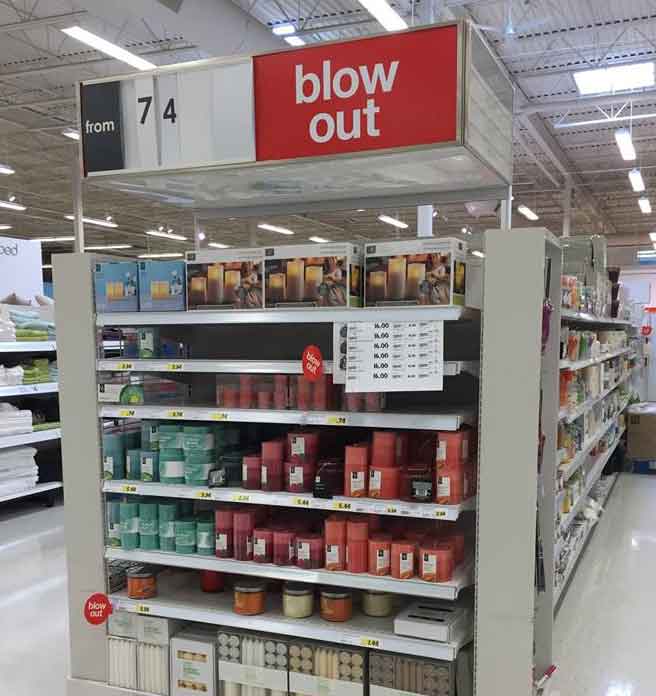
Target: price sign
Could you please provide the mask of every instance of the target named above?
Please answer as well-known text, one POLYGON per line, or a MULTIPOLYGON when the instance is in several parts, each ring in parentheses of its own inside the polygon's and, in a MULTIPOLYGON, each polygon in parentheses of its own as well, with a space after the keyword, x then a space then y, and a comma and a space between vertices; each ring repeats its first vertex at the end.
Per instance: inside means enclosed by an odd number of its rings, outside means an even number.
POLYGON ((443 322, 433 320, 409 322, 350 322, 348 327, 346 392, 411 391, 441 391, 443 387, 443 322))
POLYGON ((142 604, 137 604, 136 607, 136 612, 140 614, 149 614, 150 612, 150 607, 146 605, 142 604))
POLYGON ((440 518, 446 517, 447 516, 447 512, 444 510, 437 510, 435 514, 435 517, 440 518))
POLYGON ((175 372, 184 370, 184 364, 182 363, 168 363, 166 366, 166 370, 175 372))
POLYGON ((177 409, 179 410, 168 410, 165 417, 175 419, 184 418, 184 412, 185 411, 177 409))
POLYGON ((339 426, 343 426, 347 425, 347 416, 328 416, 326 419, 326 424, 329 425, 339 426))
POLYGON ((133 409, 121 409, 119 412, 119 417, 129 418, 130 417, 134 417, 135 415, 135 410, 133 409))
POLYGON ((374 639, 365 637, 361 637, 360 643, 363 647, 374 648, 380 648, 380 642, 378 639, 374 639))
POLYGON ((309 507, 310 505, 310 499, 308 498, 304 498, 298 497, 293 499, 293 504, 297 506, 305 507, 309 507))
POLYGON ((117 370, 124 371, 128 371, 133 369, 133 363, 129 362, 119 362, 116 367, 117 370))
POLYGON ((352 508, 352 504, 350 503, 339 501, 337 501, 333 503, 333 509, 350 511, 352 508))
POLYGON ((211 499, 212 497, 211 491, 207 490, 209 491, 197 491, 195 495, 196 498, 203 499, 211 499))
POLYGON ((228 420, 228 414, 224 412, 216 412, 211 414, 211 420, 216 421, 224 421, 228 420))
POLYGON ((121 492, 126 493, 136 493, 137 491, 137 486, 133 485, 123 485, 121 488, 121 492))
POLYGON ((397 514, 398 512, 398 508, 394 506, 387 506, 385 510, 386 513, 389 514, 397 514))
POLYGON ((232 501, 235 502, 246 503, 250 502, 250 495, 246 494, 234 494, 232 497, 232 501))

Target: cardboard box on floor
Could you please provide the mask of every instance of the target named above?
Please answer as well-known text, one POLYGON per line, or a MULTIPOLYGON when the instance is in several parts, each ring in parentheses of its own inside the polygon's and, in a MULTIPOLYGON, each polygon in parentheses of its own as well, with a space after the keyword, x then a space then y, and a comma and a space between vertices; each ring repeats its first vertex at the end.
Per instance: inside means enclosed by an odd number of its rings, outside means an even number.
POLYGON ((629 406, 628 412, 628 454, 630 458, 644 460, 656 460, 656 402, 643 402, 629 406))

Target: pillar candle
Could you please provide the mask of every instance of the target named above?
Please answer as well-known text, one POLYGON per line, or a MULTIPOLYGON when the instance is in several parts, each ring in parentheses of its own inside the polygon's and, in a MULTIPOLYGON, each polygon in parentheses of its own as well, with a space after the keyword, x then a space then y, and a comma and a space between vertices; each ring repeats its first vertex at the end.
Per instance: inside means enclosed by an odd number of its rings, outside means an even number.
POLYGON ((408 265, 407 276, 406 296, 411 299, 418 299, 420 294, 420 285, 425 279, 426 271, 426 267, 424 263, 411 263, 408 265))
POLYGON ((368 294, 367 300, 372 302, 382 301, 386 299, 387 295, 387 273, 384 271, 372 271, 369 273, 368 294))
POLYGON ((209 304, 223 304, 224 286, 224 268, 222 264, 214 264, 208 267, 207 275, 208 279, 208 294, 209 304))
POLYGON ((266 300, 272 304, 283 302, 286 300, 286 276, 282 273, 272 273, 269 277, 268 295, 266 300))
POLYGON ((388 284, 388 292, 390 299, 397 300, 404 300, 406 293, 406 257, 401 256, 399 257, 391 257, 388 262, 388 273, 389 277, 388 284))
POLYGON ((207 279, 204 277, 191 277, 190 298, 190 304, 195 305, 207 305, 207 279))
POLYGON ((303 300, 304 282, 304 266, 305 264, 303 259, 296 259, 292 260, 288 260, 286 269, 287 277, 287 294, 288 300, 298 302, 303 300))
POLYGON ((314 300, 319 298, 319 288, 323 280, 323 268, 320 266, 308 266, 305 270, 305 278, 304 295, 305 299, 310 299, 314 300))
POLYGON ((224 276, 224 302, 232 304, 237 301, 237 289, 241 282, 241 274, 239 270, 226 270, 224 276))

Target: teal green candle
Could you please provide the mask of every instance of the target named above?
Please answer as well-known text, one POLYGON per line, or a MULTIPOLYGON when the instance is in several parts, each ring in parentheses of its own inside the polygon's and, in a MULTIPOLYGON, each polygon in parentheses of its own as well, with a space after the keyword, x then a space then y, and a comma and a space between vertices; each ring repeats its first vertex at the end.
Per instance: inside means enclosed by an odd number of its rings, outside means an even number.
POLYGON ((159 473, 159 451, 151 450, 140 450, 140 468, 141 480, 145 482, 156 482, 160 480, 159 473))
POLYGON ((135 502, 121 502, 119 505, 120 527, 121 547, 127 550, 136 550, 139 546, 139 504, 135 502))
POLYGON ((103 446, 103 478, 107 480, 112 480, 123 479, 125 476, 125 445, 123 435, 120 433, 107 433, 103 434, 102 442, 103 446))
POLYGON ((192 500, 177 500, 178 511, 178 515, 177 519, 182 519, 194 517, 193 516, 194 505, 192 500))
POLYGON ((209 471, 216 466, 216 454, 215 450, 205 450, 207 451, 185 452, 184 475, 186 485, 207 485, 208 479, 209 471))
POLYGON ((186 554, 192 554, 196 552, 196 521, 192 519, 185 519, 175 521, 175 549, 177 553, 186 554))
POLYGON ((159 538, 160 550, 170 552, 175 551, 175 521, 177 516, 178 506, 174 501, 173 503, 160 503, 158 507, 159 525, 159 538))
POLYGON ((159 423, 156 421, 145 420, 141 422, 141 445, 142 449, 158 451, 159 447, 159 423))
POLYGON ((107 536, 107 545, 111 547, 121 547, 120 524, 120 503, 115 500, 108 500, 106 504, 107 536))
POLYGON ((182 445, 185 453, 192 452, 210 450, 214 450, 214 435, 212 426, 197 426, 183 426, 182 445))
POLYGON ((215 526, 213 520, 198 520, 197 525, 196 543, 197 545, 197 553, 201 555, 209 555, 211 556, 215 554, 215 526))
POLYGON ((158 429, 159 439, 159 446, 160 450, 167 449, 182 449, 183 435, 183 426, 178 424, 160 424, 158 429))
POLYGON ((173 449, 160 449, 159 456, 159 478, 162 483, 176 484, 185 482, 184 471, 184 454, 183 450, 179 448, 173 449))
POLYGON ((126 478, 132 480, 141 480, 141 449, 129 449, 126 454, 126 478))

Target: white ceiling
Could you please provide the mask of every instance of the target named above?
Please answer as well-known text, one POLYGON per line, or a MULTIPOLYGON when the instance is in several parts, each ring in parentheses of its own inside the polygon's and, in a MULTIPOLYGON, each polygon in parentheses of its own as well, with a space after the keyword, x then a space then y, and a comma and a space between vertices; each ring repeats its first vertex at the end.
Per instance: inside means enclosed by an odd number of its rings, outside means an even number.
MULTIPOLYGON (((77 23, 159 64, 273 48, 280 44, 269 29, 276 24, 293 20, 308 43, 358 36, 380 31, 380 27, 356 0, 110 0, 0 0, 0 162, 8 162, 18 171, 13 177, 0 176, 0 197, 13 192, 29 209, 14 216, 0 212, 0 222, 14 225, 11 235, 30 237, 72 234, 72 226, 62 216, 71 211, 71 174, 76 144, 60 135, 63 127, 75 125, 74 83, 79 80, 128 72, 130 68, 90 50, 59 32, 59 27, 77 23)), ((647 233, 653 228, 652 218, 641 214, 626 174, 633 164, 622 161, 614 139, 615 123, 562 128, 562 123, 600 119, 612 108, 609 100, 579 98, 571 73, 582 68, 655 59, 656 49, 656 5, 653 0, 465 0, 394 0, 393 4, 409 23, 468 16, 481 26, 517 85, 514 155, 515 159, 514 190, 516 203, 524 203, 540 214, 540 222, 559 235, 562 228, 564 191, 569 181, 573 189, 572 234, 607 233, 610 244, 625 249, 649 245, 647 233), (514 33, 503 32, 511 24, 514 33)), ((191 213, 85 184, 84 209, 88 216, 113 215, 120 227, 116 230, 87 229, 90 244, 130 242, 137 250, 176 251, 187 245, 145 237, 144 230, 162 223, 191 236, 194 222, 191 213)), ((392 229, 377 221, 378 210, 268 219, 297 230, 296 242, 315 234, 333 239, 386 237, 392 229)), ((634 121, 633 136, 648 192, 656 182, 656 118, 634 121)), ((459 203, 442 207, 436 220, 439 232, 455 233, 465 225, 477 230, 496 224, 493 216, 474 220, 459 203)), ((253 235, 253 221, 229 220, 207 223, 210 238, 230 244, 248 244, 253 235)), ((632 96, 633 114, 656 112, 656 89, 632 96)), ((414 227, 414 209, 398 210, 405 219, 414 227)), ((262 243, 280 242, 279 236, 259 233, 262 243)), ((514 224, 526 226, 526 219, 515 216, 514 224)))

